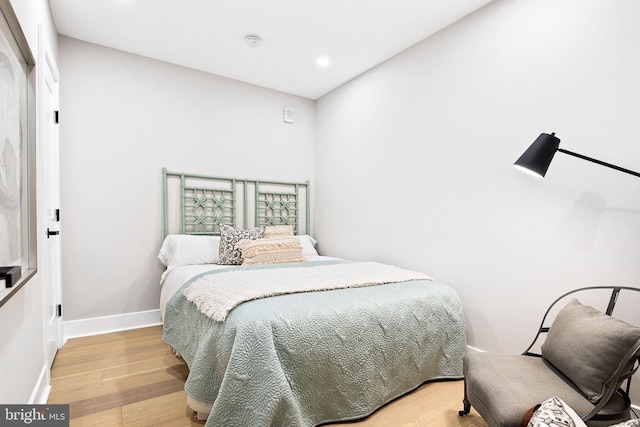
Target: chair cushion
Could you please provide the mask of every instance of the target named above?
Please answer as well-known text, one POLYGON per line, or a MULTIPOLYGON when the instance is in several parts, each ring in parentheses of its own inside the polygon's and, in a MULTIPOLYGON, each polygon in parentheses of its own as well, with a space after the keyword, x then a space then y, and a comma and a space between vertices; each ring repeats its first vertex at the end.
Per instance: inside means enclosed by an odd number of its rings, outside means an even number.
POLYGON ((558 313, 541 348, 542 356, 575 384, 591 402, 596 403, 601 399, 606 389, 614 380, 612 376, 629 351, 640 339, 640 328, 628 324, 620 320, 611 317, 591 307, 581 304, 574 298, 558 313))
MULTIPOLYGON (((554 369, 550 364, 540 357, 484 352, 468 351, 464 357, 464 371, 467 398, 472 405, 491 427, 502 426, 519 426, 527 410, 555 395, 565 401, 581 418, 589 413, 595 406, 589 401, 554 369)), ((607 412, 614 413, 626 410, 626 402, 619 395, 615 394, 606 407, 607 412)), ((608 420, 607 425, 628 419, 628 411, 619 419, 608 420)), ((597 425, 587 421, 588 426, 597 425)))

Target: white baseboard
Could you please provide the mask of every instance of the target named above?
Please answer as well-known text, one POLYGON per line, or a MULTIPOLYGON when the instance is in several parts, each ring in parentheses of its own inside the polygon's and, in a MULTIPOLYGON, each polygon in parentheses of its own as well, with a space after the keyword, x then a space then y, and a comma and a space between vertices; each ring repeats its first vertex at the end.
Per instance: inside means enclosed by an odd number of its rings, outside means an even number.
POLYGON ((161 323, 160 309, 153 310, 92 318, 63 322, 64 335, 65 339, 96 335, 120 331, 160 325, 161 323))
POLYGON ((33 391, 29 399, 29 404, 46 404, 48 399, 51 388, 49 381, 49 370, 48 366, 43 366, 33 391))

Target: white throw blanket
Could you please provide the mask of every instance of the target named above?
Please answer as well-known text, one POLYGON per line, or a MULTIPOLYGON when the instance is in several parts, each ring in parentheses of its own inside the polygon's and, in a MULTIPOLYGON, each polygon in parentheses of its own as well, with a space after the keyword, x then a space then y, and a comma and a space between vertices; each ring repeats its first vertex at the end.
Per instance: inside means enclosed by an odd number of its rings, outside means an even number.
POLYGON ((225 271, 205 276, 193 282, 184 292, 185 297, 196 305, 200 312, 217 321, 224 321, 231 310, 244 302, 276 295, 377 285, 415 280, 431 280, 427 275, 375 262, 355 262, 351 263, 329 264, 301 267, 225 271))

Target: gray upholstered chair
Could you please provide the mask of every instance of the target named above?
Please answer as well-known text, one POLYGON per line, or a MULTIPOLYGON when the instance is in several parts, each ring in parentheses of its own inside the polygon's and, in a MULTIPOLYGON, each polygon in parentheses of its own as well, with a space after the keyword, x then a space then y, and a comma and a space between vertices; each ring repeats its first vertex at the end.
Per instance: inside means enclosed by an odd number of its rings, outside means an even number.
POLYGON ((603 286, 578 289, 564 294, 553 302, 545 314, 537 334, 529 348, 520 355, 515 355, 469 351, 464 358, 465 394, 461 416, 468 414, 472 405, 491 427, 503 427, 520 426, 526 411, 555 395, 565 402, 591 427, 607 426, 631 419, 630 401, 628 396, 631 378, 640 364, 640 328, 626 323, 611 316, 619 295, 623 290, 625 295, 639 296, 640 289, 636 288, 603 286), (609 300, 605 314, 587 305, 582 305, 577 298, 593 296, 595 290, 605 289, 609 300), (538 354, 532 350, 542 336, 546 336, 538 354), (551 326, 546 326, 550 312, 558 312, 551 326), (571 298, 570 302, 558 311, 561 306, 571 298))

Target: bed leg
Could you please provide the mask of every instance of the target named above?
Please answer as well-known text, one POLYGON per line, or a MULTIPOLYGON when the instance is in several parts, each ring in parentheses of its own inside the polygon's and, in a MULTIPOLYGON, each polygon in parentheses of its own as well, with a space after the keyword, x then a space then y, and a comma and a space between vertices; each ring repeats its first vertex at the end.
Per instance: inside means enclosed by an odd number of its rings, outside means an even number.
POLYGON ((464 387, 463 410, 459 411, 459 416, 465 416, 469 414, 471 409, 471 405, 469 401, 468 402, 467 392, 467 388, 466 377, 464 380, 464 387))

